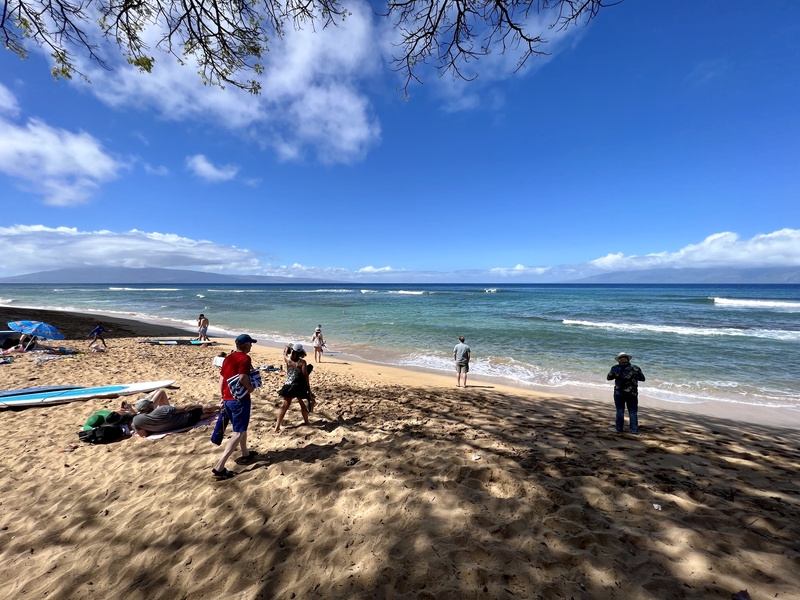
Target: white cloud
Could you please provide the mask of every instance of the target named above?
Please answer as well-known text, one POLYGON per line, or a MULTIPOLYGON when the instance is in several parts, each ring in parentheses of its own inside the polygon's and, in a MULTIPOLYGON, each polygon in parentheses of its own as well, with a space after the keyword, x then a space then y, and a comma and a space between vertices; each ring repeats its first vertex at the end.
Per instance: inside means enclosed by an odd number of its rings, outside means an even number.
MULTIPOLYGON (((379 72, 381 54, 374 52, 374 14, 366 3, 356 1, 346 7, 353 13, 341 25, 317 30, 299 30, 289 27, 283 39, 273 38, 270 42, 270 52, 264 56, 265 74, 255 77, 262 85, 261 96, 254 96, 228 85, 226 89, 204 85, 191 61, 183 67, 171 56, 156 49, 158 39, 156 30, 146 31, 144 36, 156 61, 152 73, 144 74, 119 59, 110 59, 113 68, 110 72, 83 60, 77 67, 93 81, 86 89, 108 105, 126 109, 154 110, 164 119, 176 121, 201 121, 205 124, 213 123, 271 149, 282 159, 299 159, 311 150, 325 163, 348 163, 362 158, 380 139, 380 127, 365 93, 360 90, 362 83, 379 72)), ((106 46, 108 56, 117 57, 117 48, 106 46)))
MULTIPOLYGON (((86 202, 100 185, 116 178, 125 165, 108 154, 97 139, 85 132, 76 133, 53 127, 38 119, 30 119, 23 125, 0 115, 0 171, 9 176, 20 189, 33 192, 43 197, 46 204, 57 206, 70 206, 86 202)), ((15 98, 7 88, 0 86, 0 114, 8 114, 13 118, 19 114, 15 98)))
POLYGON ((161 176, 165 176, 169 174, 169 169, 165 166, 154 166, 144 162, 143 166, 146 173, 150 175, 161 176))
POLYGON ((15 96, 10 90, 1 84, 0 85, 0 115, 5 114, 11 117, 17 117, 20 109, 15 96))
POLYGON ((204 240, 195 240, 171 234, 133 230, 127 232, 97 231, 80 231, 74 228, 62 227, 53 228, 40 225, 16 225, 11 227, 0 227, 0 253, 4 258, 2 268, 8 273, 22 273, 61 268, 95 266, 185 268, 204 270, 222 270, 243 273, 257 272, 261 265, 258 255, 254 251, 218 244, 204 240))
POLYGON ((228 181, 234 178, 238 172, 238 167, 231 165, 227 165, 218 167, 212 164, 203 154, 187 157, 186 163, 189 170, 199 177, 207 181, 214 182, 228 181))
POLYGON ((518 277, 519 276, 531 276, 529 275, 538 276, 543 275, 552 269, 549 267, 528 267, 518 263, 514 268, 502 268, 504 267, 493 268, 488 271, 492 274, 505 277, 510 276, 518 277))
POLYGON ((319 267, 300 264, 271 265, 259 252, 204 240, 195 240, 174 234, 133 230, 125 232, 99 231, 80 231, 74 228, 36 225, 16 225, 0 228, 0 254, 3 258, 0 276, 70 267, 107 266, 179 268, 235 274, 285 276, 357 282, 384 281, 427 282, 459 281, 490 282, 506 277, 521 282, 563 281, 610 271, 643 269, 659 267, 764 267, 775 266, 800 267, 800 230, 784 229, 745 240, 730 232, 714 234, 697 244, 689 245, 677 251, 626 257, 618 252, 580 265, 530 267, 518 263, 515 267, 449 272, 441 272, 368 266, 353 270, 336 267, 319 267))
POLYGON ((731 266, 742 267, 800 266, 800 230, 792 229, 783 229, 769 234, 757 235, 747 240, 740 240, 737 234, 730 232, 717 233, 709 236, 700 243, 688 245, 676 252, 661 252, 638 256, 625 256, 621 253, 609 254, 588 263, 602 271, 635 270, 655 268, 680 268, 721 267, 731 266))

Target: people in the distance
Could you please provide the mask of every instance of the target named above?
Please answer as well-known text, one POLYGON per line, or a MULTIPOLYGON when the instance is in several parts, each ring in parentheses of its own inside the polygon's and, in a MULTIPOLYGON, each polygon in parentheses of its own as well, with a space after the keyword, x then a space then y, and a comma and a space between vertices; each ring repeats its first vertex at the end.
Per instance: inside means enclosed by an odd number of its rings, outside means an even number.
POLYGON ((241 334, 235 339, 236 350, 224 358, 220 372, 220 385, 222 397, 222 406, 226 417, 232 424, 233 434, 225 446, 222 454, 212 471, 213 475, 220 479, 229 479, 236 474, 226 469, 225 464, 228 459, 239 446, 241 453, 241 462, 249 462, 256 458, 257 452, 247 448, 247 432, 250 420, 251 406, 250 394, 255 390, 249 377, 252 370, 252 363, 249 354, 253 344, 258 342, 247 334, 241 334), (247 394, 242 398, 238 400, 234 398, 228 384, 228 378, 239 375, 239 383, 247 390, 247 394))
POLYGON ((99 347, 98 342, 102 342, 103 348, 107 348, 106 342, 102 334, 108 331, 102 325, 98 323, 96 327, 91 330, 87 336, 93 338, 89 344, 89 348, 92 348, 94 344, 96 348, 99 347))
POLYGON ((160 389, 139 400, 134 404, 137 414, 132 418, 131 426, 138 435, 145 437, 151 434, 165 432, 192 426, 204 418, 212 415, 219 411, 218 407, 204 407, 199 404, 191 404, 181 407, 177 407, 169 404, 166 392, 160 389))
POLYGON ((209 320, 205 315, 201 313, 198 318, 198 341, 211 341, 207 334, 209 325, 209 320))
POLYGON ((631 434, 638 434, 638 381, 645 381, 645 376, 639 367, 630 363, 631 355, 621 351, 616 358, 617 364, 612 367, 607 376, 607 380, 614 380, 614 400, 616 411, 615 431, 622 432, 624 427, 624 411, 627 406, 629 417, 629 430, 631 434))
POLYGON ((464 336, 458 336, 459 343, 455 345, 453 355, 457 376, 457 387, 461 387, 461 377, 463 372, 463 387, 467 387, 467 375, 469 371, 469 363, 471 355, 471 351, 468 345, 466 345, 464 336))
POLYGON ((318 328, 312 337, 312 345, 314 349, 315 358, 315 362, 321 362, 324 350, 325 344, 322 334, 321 329, 318 328))
POLYGON ((308 417, 309 411, 313 411, 314 397, 310 389, 309 376, 312 367, 305 362, 306 351, 301 343, 292 344, 291 352, 285 355, 287 374, 284 386, 277 392, 283 401, 279 411, 275 428, 275 432, 280 432, 283 419, 293 399, 297 399, 300 407, 303 420, 306 425, 310 424, 308 417), (304 400, 309 400, 309 409, 307 409, 304 400))

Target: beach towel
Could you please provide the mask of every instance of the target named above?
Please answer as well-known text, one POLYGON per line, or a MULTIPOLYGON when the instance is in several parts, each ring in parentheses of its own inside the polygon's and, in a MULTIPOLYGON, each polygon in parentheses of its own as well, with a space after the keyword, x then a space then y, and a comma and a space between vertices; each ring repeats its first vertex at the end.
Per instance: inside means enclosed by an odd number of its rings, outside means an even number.
MULTIPOLYGON (((239 377, 241 377, 237 374, 227 379, 227 385, 234 399, 239 400, 246 398, 249 393, 247 389, 240 384, 239 377)), ((253 388, 258 388, 262 386, 261 373, 256 369, 250 372, 250 380, 253 388)))
POLYGON ((221 445, 224 437, 224 433, 229 421, 224 410, 223 410, 218 414, 214 430, 211 437, 211 442, 216 445, 221 445))
POLYGON ((193 425, 186 427, 163 432, 156 433, 146 436, 145 439, 152 440, 159 440, 169 435, 185 432, 198 427, 209 425, 212 423, 215 417, 213 415, 202 419, 193 425))

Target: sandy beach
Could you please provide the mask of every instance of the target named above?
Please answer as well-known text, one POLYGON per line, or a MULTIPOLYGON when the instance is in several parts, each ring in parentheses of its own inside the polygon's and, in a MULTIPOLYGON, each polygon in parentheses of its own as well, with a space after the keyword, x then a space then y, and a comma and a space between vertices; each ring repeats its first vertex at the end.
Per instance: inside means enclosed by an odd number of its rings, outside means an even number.
MULTIPOLYGON (((228 481, 215 481, 210 470, 221 450, 210 442, 211 427, 200 427, 156 441, 134 438, 107 445, 78 444, 77 431, 94 411, 119 406, 120 399, 99 399, 0 412, 2 488, 0 495, 0 598, 271 599, 338 598, 726 599, 746 588, 753 600, 800 598, 800 431, 652 406, 640 414, 640 437, 608 431, 614 417, 610 388, 607 402, 536 393, 491 382, 473 381, 468 389, 455 388, 455 378, 357 362, 328 355, 311 376, 319 404, 305 428, 296 405, 289 408, 281 435, 272 433, 283 374, 263 372, 264 386, 255 394, 249 445, 265 455, 251 466, 227 465, 239 474, 228 481)), ((157 325, 100 317, 110 333, 107 352, 37 362, 24 354, 0 369, 0 390, 58 384, 94 385, 173 379, 172 404, 218 402, 218 370, 211 365, 214 355, 234 348, 228 339, 213 347, 157 346, 140 343, 143 337, 192 334, 157 325)), ((58 327, 69 338, 56 345, 85 350, 96 316, 0 307, 0 320, 39 319, 58 327)), ((280 349, 254 347, 253 365, 281 365, 280 349)))

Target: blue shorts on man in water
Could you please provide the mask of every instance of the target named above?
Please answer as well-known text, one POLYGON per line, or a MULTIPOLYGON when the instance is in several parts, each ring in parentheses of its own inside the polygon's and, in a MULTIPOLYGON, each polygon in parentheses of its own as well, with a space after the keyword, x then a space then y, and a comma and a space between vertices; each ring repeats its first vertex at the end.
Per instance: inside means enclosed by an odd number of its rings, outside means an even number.
POLYGON ((246 431, 249 425, 251 408, 251 401, 249 396, 242 400, 225 401, 224 406, 225 415, 232 424, 233 433, 240 433, 246 431))

